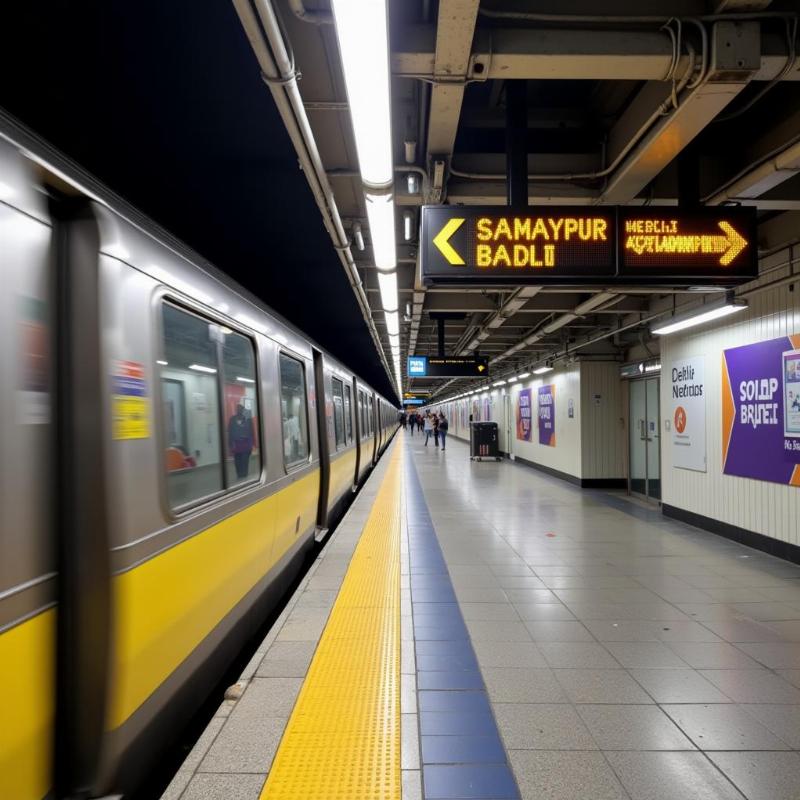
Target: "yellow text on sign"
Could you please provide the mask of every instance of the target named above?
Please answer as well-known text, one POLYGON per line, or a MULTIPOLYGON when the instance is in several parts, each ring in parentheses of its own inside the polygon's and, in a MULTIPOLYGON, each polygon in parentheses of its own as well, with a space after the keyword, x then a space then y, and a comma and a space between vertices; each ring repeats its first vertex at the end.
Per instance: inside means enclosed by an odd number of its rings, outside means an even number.
POLYGON ((639 220, 633 219, 625 221, 625 249, 641 256, 649 254, 678 256, 685 255, 720 255, 719 264, 727 267, 742 251, 749 243, 727 222, 721 220, 718 224, 722 234, 680 234, 678 221, 639 220))
POLYGON ((149 403, 146 397, 123 395, 113 395, 113 438, 119 440, 149 438, 149 403))
POLYGON ((608 238, 608 220, 600 217, 505 217, 493 218, 483 217, 476 220, 475 235, 477 242, 475 249, 475 262, 478 267, 551 268, 557 267, 558 244, 572 242, 606 242, 608 238))

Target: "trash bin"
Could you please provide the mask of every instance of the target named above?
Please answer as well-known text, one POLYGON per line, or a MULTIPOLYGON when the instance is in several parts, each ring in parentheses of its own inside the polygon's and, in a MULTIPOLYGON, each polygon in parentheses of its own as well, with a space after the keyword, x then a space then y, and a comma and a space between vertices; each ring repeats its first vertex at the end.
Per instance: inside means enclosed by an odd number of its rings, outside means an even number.
POLYGON ((500 460, 498 439, 498 426, 496 422, 472 422, 470 425, 470 458, 480 460, 484 458, 492 458, 498 461, 500 460))

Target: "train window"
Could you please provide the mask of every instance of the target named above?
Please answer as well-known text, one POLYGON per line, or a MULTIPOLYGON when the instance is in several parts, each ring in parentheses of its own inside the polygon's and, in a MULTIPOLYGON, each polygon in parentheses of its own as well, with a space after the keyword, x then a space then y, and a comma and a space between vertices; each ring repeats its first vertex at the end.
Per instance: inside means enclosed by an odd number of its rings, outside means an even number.
POLYGON ((347 442, 350 443, 353 441, 352 424, 351 392, 351 388, 349 385, 345 385, 344 390, 345 390, 344 399, 344 409, 345 423, 347 442))
POLYGON ((170 507, 178 508, 221 491, 223 483, 218 401, 219 387, 216 334, 218 326, 169 304, 163 304, 163 357, 161 367, 162 402, 165 422, 166 445, 167 490, 170 507))
POLYGON ((333 413, 334 421, 335 441, 337 449, 345 444, 344 415, 343 385, 341 380, 332 377, 333 413))
POLYGON ((369 431, 370 435, 374 435, 375 428, 374 427, 374 421, 375 417, 374 408, 374 399, 371 395, 369 398, 369 431))
POLYGON ((287 467, 295 466, 308 460, 309 454, 306 391, 304 365, 296 359, 280 353, 281 407, 283 427, 284 462, 287 467))
POLYGON ((362 439, 366 438, 368 434, 367 423, 366 398, 363 392, 359 390, 359 403, 360 425, 360 435, 362 439))
POLYGON ((224 419, 226 423, 226 486, 232 486, 257 479, 261 472, 256 375, 254 349, 251 340, 224 327, 222 350, 224 419))

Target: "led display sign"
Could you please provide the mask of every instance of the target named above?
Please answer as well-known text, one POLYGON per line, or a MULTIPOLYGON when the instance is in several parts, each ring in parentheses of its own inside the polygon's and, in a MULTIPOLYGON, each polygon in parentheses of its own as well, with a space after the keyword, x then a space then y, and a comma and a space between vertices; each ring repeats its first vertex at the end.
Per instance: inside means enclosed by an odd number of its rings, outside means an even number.
POLYGON ((757 274, 755 216, 754 209, 722 207, 682 213, 676 209, 639 209, 619 208, 618 213, 618 274, 620 278, 630 279, 662 277, 675 280, 688 279, 722 279, 727 283, 751 279, 757 274))
POLYGON ((421 272, 424 284, 502 284, 506 285, 537 284, 604 285, 640 283, 667 284, 674 282, 730 285, 754 278, 757 272, 754 208, 708 208, 687 213, 668 208, 566 207, 533 207, 519 210, 495 206, 487 207, 425 206, 422 212, 421 272))
POLYGON ((488 376, 488 358, 476 356, 470 357, 446 356, 442 357, 430 356, 408 356, 408 378, 419 377, 433 377, 437 378, 446 377, 470 377, 479 378, 488 376))

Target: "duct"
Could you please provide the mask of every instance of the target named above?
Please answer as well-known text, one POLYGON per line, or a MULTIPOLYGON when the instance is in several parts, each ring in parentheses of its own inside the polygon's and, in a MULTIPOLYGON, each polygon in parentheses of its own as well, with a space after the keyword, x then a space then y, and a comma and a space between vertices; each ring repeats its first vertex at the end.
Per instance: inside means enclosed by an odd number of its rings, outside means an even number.
POLYGON ((541 286, 527 286, 514 291, 494 314, 489 316, 477 333, 472 333, 469 328, 462 340, 457 346, 456 350, 459 354, 473 350, 495 330, 501 327, 511 317, 524 306, 527 301, 541 291, 541 286), (470 339, 469 344, 463 345, 463 339, 470 339))
POLYGON ((325 172, 298 88, 294 62, 283 36, 276 14, 269 0, 232 0, 285 126, 294 146, 327 230, 341 261, 390 382, 395 383, 394 371, 389 364, 373 319, 369 302, 356 267, 333 193, 325 172))
POLYGON ((758 164, 742 172, 726 186, 703 200, 709 205, 718 205, 733 200, 757 198, 800 172, 800 136, 793 139, 789 144, 778 151, 774 151, 758 164))

